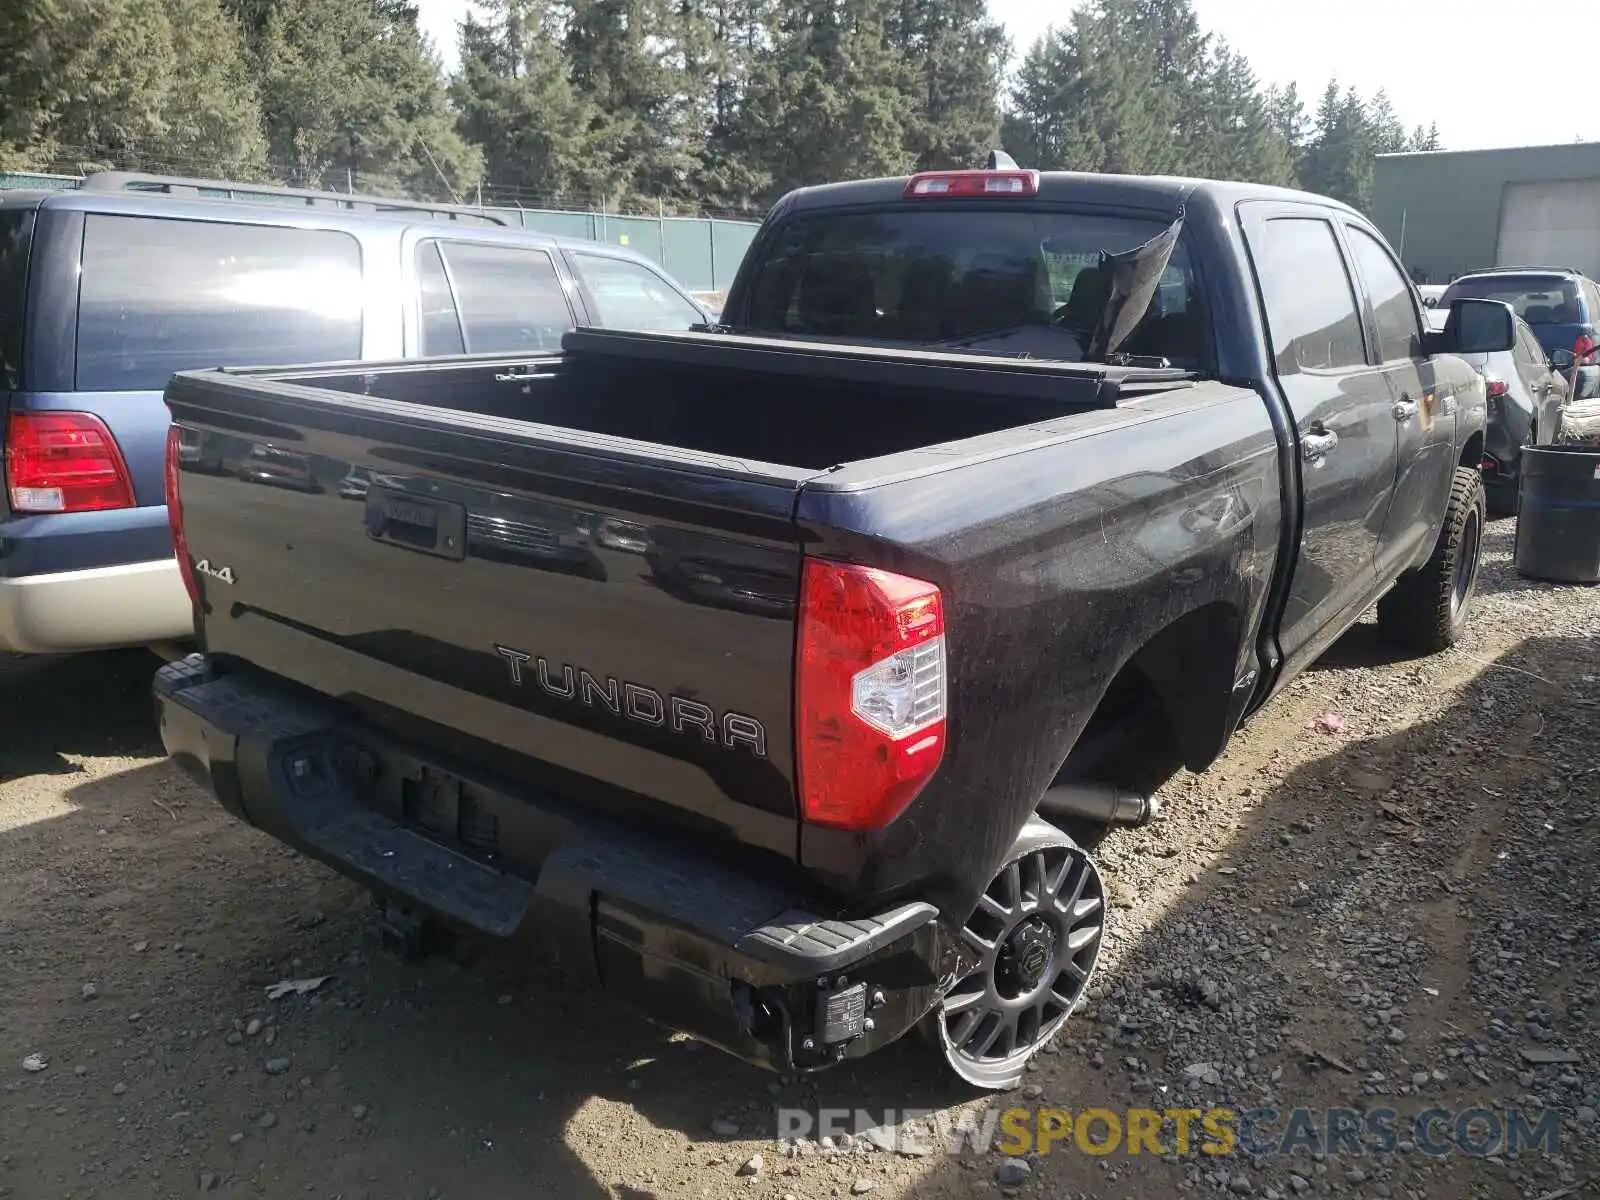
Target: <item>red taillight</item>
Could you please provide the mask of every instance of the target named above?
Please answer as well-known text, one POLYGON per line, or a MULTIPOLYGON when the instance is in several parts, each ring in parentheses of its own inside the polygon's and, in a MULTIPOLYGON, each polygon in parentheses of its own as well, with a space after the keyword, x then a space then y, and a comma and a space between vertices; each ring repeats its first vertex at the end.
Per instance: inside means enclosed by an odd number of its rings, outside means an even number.
POLYGON ((1033 170, 961 170, 957 171, 923 173, 912 177, 903 191, 904 198, 1035 196, 1038 191, 1040 172, 1033 170))
POLYGON ((859 831, 882 828, 899 815, 934 774, 944 754, 948 702, 943 610, 940 590, 933 584, 873 568, 809 559, 803 569, 798 639, 796 703, 798 782, 803 820, 814 824, 859 831))
POLYGON ((54 514, 127 508, 135 506, 131 478, 116 441, 102 420, 89 413, 46 411, 13 411, 8 418, 5 446, 5 471, 10 507, 17 514, 54 514))
POLYGON ((193 605, 200 606, 201 597, 188 550, 184 528, 180 490, 181 462, 181 433, 176 423, 168 428, 164 473, 164 497, 174 550, 183 580, 193 605))
POLYGON ((1508 392, 1509 388, 1508 383, 1504 380, 1490 376, 1485 376, 1487 396, 1491 398, 1504 397, 1508 392))
POLYGON ((1579 334, 1573 347, 1577 366, 1589 366, 1594 365, 1594 357, 1596 349, 1596 342, 1589 334, 1579 334))

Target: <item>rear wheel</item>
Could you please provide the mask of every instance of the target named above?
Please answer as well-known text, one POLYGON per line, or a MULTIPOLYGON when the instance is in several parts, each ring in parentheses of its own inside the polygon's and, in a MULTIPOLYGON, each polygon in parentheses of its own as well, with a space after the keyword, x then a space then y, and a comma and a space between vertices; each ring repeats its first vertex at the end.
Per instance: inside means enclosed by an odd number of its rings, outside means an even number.
POLYGON ((1456 644, 1464 630, 1477 579, 1486 501, 1480 472, 1472 467, 1456 468, 1444 524, 1432 555, 1423 567, 1402 577, 1378 605, 1378 624, 1383 635, 1409 651, 1424 654, 1440 652, 1456 644))
POLYGON ((1078 1003, 1096 965, 1101 946, 1105 908, 1102 880, 1091 858, 1066 834, 1038 817, 1031 819, 961 931, 962 940, 979 958, 979 966, 955 984, 931 1016, 948 1066, 969 1085, 999 1090, 1015 1086, 1031 1056, 1056 1033, 1078 1003))

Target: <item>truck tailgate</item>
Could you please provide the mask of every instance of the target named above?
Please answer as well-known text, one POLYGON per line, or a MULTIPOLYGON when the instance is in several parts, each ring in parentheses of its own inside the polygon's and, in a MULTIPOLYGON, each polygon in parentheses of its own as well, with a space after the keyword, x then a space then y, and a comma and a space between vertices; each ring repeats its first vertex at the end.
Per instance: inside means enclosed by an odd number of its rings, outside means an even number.
POLYGON ((794 856, 797 843, 792 726, 794 627, 801 555, 791 511, 804 473, 598 436, 537 437, 528 423, 285 387, 240 398, 227 386, 178 379, 167 395, 182 441, 179 480, 184 532, 202 600, 204 648, 220 663, 250 664, 319 692, 480 769, 543 787, 612 814, 662 820, 794 856))

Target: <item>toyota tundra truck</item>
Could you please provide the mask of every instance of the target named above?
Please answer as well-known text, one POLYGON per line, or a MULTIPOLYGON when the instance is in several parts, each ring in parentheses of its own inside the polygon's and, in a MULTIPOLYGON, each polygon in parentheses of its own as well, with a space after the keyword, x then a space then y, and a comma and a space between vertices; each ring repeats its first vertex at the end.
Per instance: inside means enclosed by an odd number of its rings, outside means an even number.
POLYGON ((1458 355, 1509 348, 1513 315, 1503 303, 1463 299, 1434 333, 1398 260, 1368 220, 1318 195, 1207 181, 1038 173, 998 161, 989 167, 799 189, 770 210, 714 325, 681 332, 571 331, 558 353, 184 372, 171 380, 167 504, 202 650, 161 670, 154 688, 166 750, 236 817, 369 887, 393 925, 522 940, 659 1021, 775 1071, 804 1072, 863 1057, 916 1030, 969 1085, 1005 1089, 1075 1009, 1094 970, 1109 912, 1084 830, 1150 819, 1161 778, 1210 765, 1239 725, 1371 608, 1400 652, 1437 652, 1459 639, 1474 590, 1483 517, 1484 382, 1458 355), (227 461, 261 444, 295 456, 314 485, 293 490, 197 469, 179 448, 227 461))

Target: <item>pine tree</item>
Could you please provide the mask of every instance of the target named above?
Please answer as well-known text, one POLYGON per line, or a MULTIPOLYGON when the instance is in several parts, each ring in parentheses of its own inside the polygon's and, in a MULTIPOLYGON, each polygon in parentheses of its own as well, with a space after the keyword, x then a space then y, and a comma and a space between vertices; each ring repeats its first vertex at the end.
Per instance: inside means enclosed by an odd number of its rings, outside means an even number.
POLYGON ((1296 85, 1292 82, 1281 88, 1275 85, 1266 89, 1265 104, 1269 117, 1288 148, 1293 163, 1297 165, 1304 148, 1307 135, 1308 119, 1296 85))
POLYGON ((687 194, 697 165, 697 135, 691 106, 684 104, 680 73, 673 61, 677 53, 667 18, 672 0, 573 0, 565 44, 573 88, 594 107, 587 133, 590 151, 611 166, 611 202, 639 204, 687 194))
POLYGON ((1409 139, 1406 149, 1417 152, 1438 151, 1441 147, 1437 123, 1435 122, 1425 129, 1421 124, 1415 128, 1409 139))
POLYGON ((1168 169, 1172 158, 1172 109, 1153 85, 1159 52, 1135 0, 1102 0, 1095 6, 1074 13, 1070 58, 1074 69, 1065 98, 1066 135, 1064 142, 1069 163, 1073 168, 1118 173, 1150 173, 1168 169))
POLYGON ((1330 81, 1319 106, 1315 127, 1301 165, 1302 186, 1359 208, 1365 208, 1370 203, 1375 139, 1374 127, 1366 106, 1353 88, 1341 93, 1337 81, 1330 81))
POLYGON ((1374 152, 1379 154, 1396 153, 1405 149, 1408 141, 1405 130, 1394 109, 1385 89, 1379 89, 1365 110, 1374 152))
POLYGON ((751 166, 769 179, 768 199, 797 186, 829 181, 903 173, 913 165, 908 132, 916 116, 909 100, 908 70, 886 40, 887 0, 792 0, 774 23, 770 47, 757 55, 735 145, 751 166))
POLYGON ((1152 169, 1170 173, 1197 174, 1200 164, 1220 152, 1206 142, 1215 132, 1205 110, 1215 107, 1218 98, 1207 94, 1214 82, 1211 39, 1203 30, 1189 0, 1135 0, 1129 34, 1136 39, 1150 66, 1149 102, 1158 132, 1156 145, 1152 147, 1152 169))
POLYGON ((564 13, 548 0, 493 0, 479 4, 483 17, 469 17, 460 31, 460 69, 450 86, 460 117, 460 131, 468 142, 483 148, 485 181, 489 186, 517 190, 523 200, 551 204, 587 202, 611 164, 590 159, 585 135, 594 116, 593 107, 575 93, 569 81, 561 39, 564 13))
POLYGON ((994 144, 999 131, 999 88, 1001 69, 1010 49, 1003 28, 988 16, 984 0, 902 0, 887 13, 887 43, 910 67, 906 78, 910 108, 906 131, 907 149, 919 170, 976 166, 994 144))
POLYGON ((1076 56, 1068 34, 1051 27, 1039 36, 1029 48, 1018 70, 1017 77, 1002 124, 1002 144, 1020 163, 1043 170, 1064 169, 1068 161, 1067 126, 1068 111, 1067 86, 1076 70, 1076 56))
POLYGON ((1193 105, 1198 134, 1197 148, 1204 156, 1187 168, 1195 174, 1280 186, 1294 182, 1294 163, 1290 146, 1247 61, 1220 40, 1214 46, 1193 105))
POLYGON ((701 204, 712 208, 733 209, 752 207, 773 182, 767 168, 741 150, 753 78, 775 25, 776 0, 694 0, 709 30, 709 50, 703 71, 708 91, 706 105, 704 147, 690 188, 701 204))
POLYGON ((482 154, 461 138, 444 87, 439 64, 412 23, 391 19, 370 0, 249 0, 241 13, 252 32, 271 161, 294 174, 296 182, 342 187, 351 182, 366 192, 398 191, 434 198, 464 198, 481 177, 482 154))
POLYGON ((131 167, 250 175, 260 170, 263 149, 257 98, 245 64, 238 28, 216 0, 29 0, 0 23, 0 50, 7 65, 0 79, 0 157, 36 166, 131 167))

